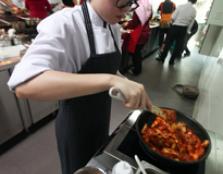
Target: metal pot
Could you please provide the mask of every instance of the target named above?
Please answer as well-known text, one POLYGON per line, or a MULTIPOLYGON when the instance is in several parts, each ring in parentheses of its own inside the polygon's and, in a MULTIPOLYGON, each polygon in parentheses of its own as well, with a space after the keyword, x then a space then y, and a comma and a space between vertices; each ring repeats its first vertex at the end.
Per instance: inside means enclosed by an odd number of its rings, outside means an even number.
POLYGON ((74 174, 106 174, 102 169, 89 166, 85 167, 84 167, 76 171, 74 174))
MULTIPOLYGON (((150 168, 146 168, 145 170, 147 174, 161 174, 159 172, 155 170, 150 168)), ((142 172, 140 170, 135 173, 137 174, 142 174, 142 172)))

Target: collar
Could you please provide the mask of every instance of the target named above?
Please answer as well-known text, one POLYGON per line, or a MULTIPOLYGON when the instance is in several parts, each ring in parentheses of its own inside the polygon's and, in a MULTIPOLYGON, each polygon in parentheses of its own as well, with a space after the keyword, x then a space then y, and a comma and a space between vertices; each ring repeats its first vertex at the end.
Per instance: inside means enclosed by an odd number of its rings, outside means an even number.
POLYGON ((89 12, 90 17, 92 24, 96 25, 94 26, 102 27, 106 28, 107 26, 107 22, 104 21, 96 12, 92 7, 89 1, 87 1, 87 5, 89 12))
POLYGON ((186 3, 189 4, 193 6, 193 3, 189 1, 186 3))

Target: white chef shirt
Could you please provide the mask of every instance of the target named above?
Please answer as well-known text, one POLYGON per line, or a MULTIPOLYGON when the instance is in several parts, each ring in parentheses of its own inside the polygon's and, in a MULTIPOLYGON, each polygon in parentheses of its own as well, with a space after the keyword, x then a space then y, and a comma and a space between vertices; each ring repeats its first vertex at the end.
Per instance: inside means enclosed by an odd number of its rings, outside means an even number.
MULTIPOLYGON (((45 19, 37 26, 38 34, 36 38, 20 62, 16 65, 8 83, 9 88, 12 90, 18 85, 47 70, 52 70, 68 72, 77 72, 81 69, 82 65, 86 62, 90 55, 90 51, 88 39, 84 22, 83 12, 82 11, 81 6, 76 6, 73 8, 66 8, 60 11, 59 11, 45 19)), ((107 27, 103 27, 104 22, 97 14, 91 6, 89 2, 87 2, 90 17, 94 34, 95 42, 96 53, 99 54, 109 53, 115 51, 114 41, 113 41, 111 33, 108 26, 107 27)), ((116 24, 111 26, 115 40, 119 48, 121 48, 121 43, 120 26, 116 24)))
POLYGON ((196 10, 191 2, 188 2, 188 3, 178 6, 174 12, 172 16, 173 24, 173 25, 182 26, 187 26, 191 25, 191 22, 192 24, 196 16, 196 10))

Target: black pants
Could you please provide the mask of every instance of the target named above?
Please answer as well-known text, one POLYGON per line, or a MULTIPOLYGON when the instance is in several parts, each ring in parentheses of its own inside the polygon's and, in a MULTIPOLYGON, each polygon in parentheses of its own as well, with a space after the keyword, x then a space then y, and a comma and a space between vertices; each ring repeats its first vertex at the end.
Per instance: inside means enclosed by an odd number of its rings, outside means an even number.
POLYGON ((145 44, 139 44, 141 45, 137 45, 136 48, 135 53, 132 54, 133 69, 133 73, 136 75, 140 74, 142 70, 142 58, 141 51, 144 45, 145 44))
POLYGON ((196 33, 192 33, 190 34, 186 34, 185 40, 184 49, 183 51, 185 51, 185 54, 190 54, 190 51, 187 45, 189 40, 190 40, 190 38, 196 33))
POLYGON ((170 30, 167 35, 164 48, 160 56, 160 58, 164 60, 166 57, 173 43, 175 42, 175 46, 173 50, 172 57, 171 55, 170 63, 173 63, 176 57, 181 57, 182 52, 184 48, 185 38, 187 30, 187 27, 179 26, 172 26, 170 29, 170 30))
POLYGON ((169 28, 159 28, 159 46, 161 47, 165 39, 165 34, 166 36, 169 30, 169 28))

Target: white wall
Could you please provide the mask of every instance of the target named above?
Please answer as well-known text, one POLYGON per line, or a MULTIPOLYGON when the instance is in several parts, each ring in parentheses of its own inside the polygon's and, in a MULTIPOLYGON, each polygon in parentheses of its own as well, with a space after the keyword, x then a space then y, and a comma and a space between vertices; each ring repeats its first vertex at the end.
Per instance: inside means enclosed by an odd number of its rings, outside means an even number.
POLYGON ((211 11, 209 16, 208 23, 208 24, 217 25, 223 26, 223 17, 222 19, 223 13, 222 7, 223 5, 223 1, 221 0, 214 0, 213 3, 211 11))

